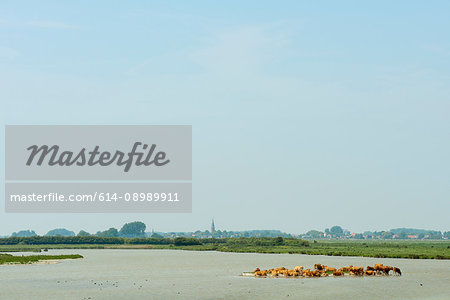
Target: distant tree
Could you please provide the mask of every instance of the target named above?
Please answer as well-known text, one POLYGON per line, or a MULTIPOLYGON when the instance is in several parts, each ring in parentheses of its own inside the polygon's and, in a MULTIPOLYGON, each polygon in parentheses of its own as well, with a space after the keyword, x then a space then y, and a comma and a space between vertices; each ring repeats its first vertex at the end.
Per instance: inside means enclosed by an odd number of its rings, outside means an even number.
POLYGON ((319 238, 323 237, 323 232, 321 232, 317 230, 311 230, 306 233, 306 234, 312 237, 313 238, 319 238))
POLYGON ((326 228, 324 232, 325 232, 326 235, 330 234, 330 229, 328 228, 326 228))
POLYGON ((398 238, 401 239, 407 239, 408 238, 408 234, 405 232, 401 232, 398 234, 398 238))
POLYGON ((390 239, 394 236, 393 235, 390 231, 386 231, 382 233, 381 236, 382 239, 390 239))
POLYGON ((421 233, 422 233, 425 235, 433 235, 437 236, 442 234, 441 233, 440 231, 428 230, 423 229, 407 228, 398 228, 394 229, 389 230, 394 234, 399 234, 402 232, 406 233, 408 235, 417 235, 421 233))
POLYGON ((90 233, 87 232, 83 230, 82 230, 76 235, 79 236, 90 236, 90 233))
POLYGON ((426 239, 442 239, 442 234, 439 230, 438 232, 430 232, 429 237, 426 239))
POLYGON ((49 231, 45 236, 75 236, 75 233, 66 229, 62 228, 57 228, 59 229, 54 229, 49 231))
POLYGON ((13 232, 11 236, 14 237, 28 237, 37 236, 37 234, 32 230, 22 230, 18 232, 13 232))
POLYGON ((151 236, 151 238, 163 238, 163 236, 157 233, 153 233, 151 236))
POLYGON ((143 237, 145 236, 145 232, 146 226, 143 222, 137 221, 135 222, 127 223, 123 225, 119 232, 120 236, 127 237, 143 237))
POLYGON ((283 237, 277 237, 273 239, 275 240, 274 241, 276 245, 283 245, 284 241, 283 237))
POLYGON ((194 245, 200 245, 202 244, 200 240, 194 238, 178 237, 174 239, 174 245, 177 246, 194 245))
POLYGON ((355 233, 354 239, 364 239, 364 238, 363 234, 359 233, 357 233, 356 235, 355 233))
POLYGON ((331 226, 330 233, 336 236, 340 236, 343 235, 343 229, 339 226, 333 226, 332 228, 331 226))
POLYGON ((118 237, 119 235, 119 233, 117 229, 115 228, 111 228, 107 230, 102 232, 97 232, 97 234, 96 235, 100 237, 118 237))

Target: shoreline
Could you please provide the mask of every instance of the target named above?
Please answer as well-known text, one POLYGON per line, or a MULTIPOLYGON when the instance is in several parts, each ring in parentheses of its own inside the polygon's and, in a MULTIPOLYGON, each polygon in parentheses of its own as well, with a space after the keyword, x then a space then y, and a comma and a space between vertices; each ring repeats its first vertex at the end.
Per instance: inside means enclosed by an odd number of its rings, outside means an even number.
POLYGON ((29 256, 24 255, 18 256, 5 253, 0 253, 0 265, 28 265, 39 264, 37 265, 55 264, 59 263, 64 260, 73 259, 77 259, 84 258, 83 256, 78 254, 62 255, 27 255, 29 256))
POLYGON ((32 262, 25 263, 15 262, 9 262, 1 264, 0 265, 1 266, 8 266, 15 265, 13 266, 28 265, 43 265, 58 264, 62 262, 63 260, 67 260, 68 259, 63 259, 61 260, 43 260, 32 262))
MULTIPOLYGON (((388 256, 380 257, 375 256, 341 255, 314 254, 302 253, 274 252, 259 252, 237 251, 230 251, 210 250, 192 249, 174 248, 176 247, 168 248, 163 248, 153 247, 146 245, 141 247, 134 245, 130 247, 124 246, 123 245, 119 247, 89 248, 77 248, 73 247, 67 248, 46 248, 49 250, 117 250, 162 250, 177 251, 200 252, 198 253, 205 252, 228 253, 231 254, 257 254, 280 255, 301 255, 310 256, 333 257, 363 258, 384 259, 409 260, 426 261, 449 261, 450 259, 446 258, 442 259, 424 258, 393 257, 388 256)), ((44 260, 36 262, 24 263, 27 264, 52 264, 61 262, 65 260, 72 260, 72 258, 67 259, 60 259, 53 263, 46 263, 46 261, 54 261, 52 260, 44 260)), ((20 263, 5 263, 0 265, 13 264, 22 264, 20 263)), ((0 250, 0 256, 2 253, 0 248, 0 250)), ((80 259, 78 258, 73 258, 74 259, 80 259)))
POLYGON ((71 249, 77 250, 86 249, 114 249, 133 250, 137 249, 154 250, 158 249, 196 251, 210 251, 240 253, 283 254, 296 254, 332 256, 408 259, 450 260, 450 241, 435 241, 419 242, 397 241, 393 242, 381 241, 368 242, 364 241, 307 241, 295 239, 261 238, 245 238, 205 240, 184 238, 180 243, 176 240, 163 239, 159 240, 153 239, 112 239, 105 241, 111 243, 75 243, 70 239, 59 238, 62 243, 36 243, 35 239, 30 239, 30 244, 26 244, 29 239, 24 239, 25 244, 6 244, 0 245, 0 252, 39 252, 48 250, 71 249))

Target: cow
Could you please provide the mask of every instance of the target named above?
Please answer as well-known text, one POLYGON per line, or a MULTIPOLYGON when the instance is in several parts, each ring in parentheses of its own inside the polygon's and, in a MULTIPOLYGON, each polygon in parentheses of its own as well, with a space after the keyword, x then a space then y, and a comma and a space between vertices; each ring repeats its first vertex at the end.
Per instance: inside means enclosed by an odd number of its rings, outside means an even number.
POLYGON ((384 265, 382 264, 375 264, 374 269, 374 271, 378 274, 382 273, 384 270, 384 265))
POLYGON ((348 266, 350 267, 342 267, 340 270, 343 272, 349 272, 350 270, 353 266, 353 265, 348 266))
POLYGON ((373 270, 366 270, 365 273, 365 275, 370 276, 374 276, 375 275, 375 271, 373 270))
POLYGON ((296 277, 300 276, 300 272, 299 271, 294 269, 290 269, 289 271, 288 269, 288 276, 291 276, 296 277))
POLYGON ((351 268, 350 269, 350 275, 362 276, 364 272, 364 268, 362 267, 353 267, 351 268))
POLYGON ((297 266, 293 269, 299 271, 303 270, 303 266, 297 266))
POLYGON ((255 276, 259 277, 264 276, 262 271, 258 271, 254 273, 254 277, 255 276))
POLYGON ((336 268, 332 267, 330 267, 326 266, 325 271, 328 272, 333 272, 337 270, 336 268))
POLYGON ((389 273, 392 269, 393 271, 393 267, 389 266, 384 266, 383 271, 384 275, 387 275, 385 276, 389 275, 389 273))
POLYGON ((320 271, 318 270, 314 270, 312 271, 308 269, 304 271, 303 272, 303 276, 310 277, 320 277, 321 275, 320 271))
POLYGON ((333 272, 333 275, 336 276, 344 276, 344 274, 342 270, 337 270, 333 272))
POLYGON ((398 267, 394 267, 393 269, 394 275, 402 276, 401 275, 401 271, 398 267))
POLYGON ((260 270, 260 268, 256 268, 253 272, 254 273, 261 271, 260 270))
POLYGON ((314 269, 321 271, 326 267, 320 264, 315 264, 314 267, 314 269))

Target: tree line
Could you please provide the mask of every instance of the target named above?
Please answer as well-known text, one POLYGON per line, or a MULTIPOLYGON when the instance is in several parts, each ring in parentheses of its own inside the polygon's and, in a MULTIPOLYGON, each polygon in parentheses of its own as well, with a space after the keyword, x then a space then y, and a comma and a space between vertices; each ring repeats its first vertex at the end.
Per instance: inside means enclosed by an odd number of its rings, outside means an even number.
POLYGON ((228 238, 224 239, 212 238, 201 239, 184 237, 177 237, 173 239, 169 238, 134 238, 112 237, 84 236, 72 236, 68 237, 56 236, 34 236, 32 237, 18 237, 0 238, 0 245, 48 245, 63 244, 67 245, 94 244, 102 245, 105 244, 137 244, 160 245, 188 246, 192 245, 215 244, 226 244, 231 246, 235 245, 256 246, 272 246, 287 245, 308 246, 309 242, 300 239, 279 237, 273 238, 247 238, 243 237, 239 238, 228 238))
MULTIPOLYGON (((145 232, 146 226, 143 222, 137 221, 133 222, 124 224, 120 230, 114 228, 110 228, 104 231, 99 231, 94 234, 81 230, 77 235, 78 236, 87 237, 85 236, 104 237, 114 237, 137 238, 141 238, 146 236, 145 232)), ((76 236, 75 232, 62 228, 58 228, 49 231, 45 236, 51 237, 56 236, 68 237, 72 237, 76 236)), ((32 230, 23 230, 18 232, 14 232, 10 237, 34 237, 39 236, 32 230)), ((153 237, 159 237, 158 235, 153 237)))

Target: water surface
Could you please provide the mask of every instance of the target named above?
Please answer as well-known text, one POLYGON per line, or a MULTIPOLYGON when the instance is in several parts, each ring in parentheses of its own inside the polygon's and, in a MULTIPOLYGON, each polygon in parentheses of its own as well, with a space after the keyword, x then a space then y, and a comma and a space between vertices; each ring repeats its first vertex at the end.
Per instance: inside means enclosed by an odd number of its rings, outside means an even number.
POLYGON ((58 264, 48 265, 32 265, 0 266, 0 299, 90 299, 169 299, 264 299, 344 299, 450 299, 450 261, 340 257, 314 256, 291 254, 263 254, 204 252, 169 250, 139 250, 66 249, 62 250, 50 250, 40 254, 82 254, 84 259, 64 261, 58 264), (244 271, 252 271, 255 267, 268 268, 283 266, 292 268, 297 265, 311 267, 316 263, 339 267, 348 265, 365 266, 380 263, 400 267, 404 276, 375 277, 315 278, 255 278, 238 276, 244 271))

